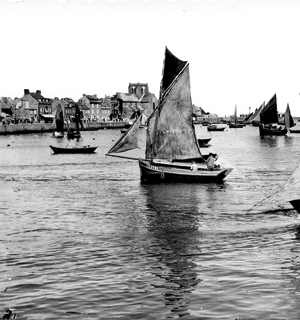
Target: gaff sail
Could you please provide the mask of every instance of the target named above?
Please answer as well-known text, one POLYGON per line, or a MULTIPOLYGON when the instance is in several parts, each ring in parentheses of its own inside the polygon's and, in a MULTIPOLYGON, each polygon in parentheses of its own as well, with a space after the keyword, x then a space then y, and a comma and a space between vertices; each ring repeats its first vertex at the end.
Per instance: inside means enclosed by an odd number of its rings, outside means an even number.
POLYGON ((166 48, 165 55, 163 75, 161 83, 160 98, 159 105, 149 118, 148 123, 146 146, 146 159, 157 159, 180 160, 198 158, 202 157, 196 137, 192 117, 192 106, 190 86, 190 81, 189 66, 188 62, 182 61, 177 58, 166 48))
POLYGON ((252 116, 248 119, 249 122, 254 121, 259 121, 260 119, 260 114, 263 109, 265 106, 265 102, 263 102, 263 104, 257 109, 255 111, 252 116))
POLYGON ((284 115, 284 119, 285 127, 288 129, 296 125, 295 124, 295 123, 292 116, 290 112, 289 104, 287 104, 287 107, 284 115))
POLYGON ((262 111, 260 112, 260 116, 261 124, 265 124, 278 123, 277 101, 276 95, 275 93, 274 95, 266 105, 262 111))
POLYGON ((138 143, 138 133, 141 116, 139 116, 129 129, 123 134, 120 138, 108 152, 108 156, 111 153, 120 153, 139 148, 138 143))

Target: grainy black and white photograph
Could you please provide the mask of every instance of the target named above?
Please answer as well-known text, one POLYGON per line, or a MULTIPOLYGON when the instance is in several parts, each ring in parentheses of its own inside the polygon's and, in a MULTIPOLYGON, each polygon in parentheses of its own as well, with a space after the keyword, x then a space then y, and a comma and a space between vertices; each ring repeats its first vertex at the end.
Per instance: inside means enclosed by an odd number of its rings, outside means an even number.
POLYGON ((5 320, 130 320, 134 319, 239 320, 298 320, 300 316, 300 117, 300 2, 295 0, 0 0, 1 58, 0 103, 0 317, 5 320))

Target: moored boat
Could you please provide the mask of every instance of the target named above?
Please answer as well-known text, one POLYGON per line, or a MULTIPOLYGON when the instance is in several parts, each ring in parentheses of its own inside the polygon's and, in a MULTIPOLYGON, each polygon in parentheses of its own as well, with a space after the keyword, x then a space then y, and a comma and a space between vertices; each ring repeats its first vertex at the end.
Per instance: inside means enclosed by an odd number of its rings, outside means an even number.
POLYGON ((53 132, 52 136, 55 137, 60 138, 64 137, 64 123, 63 108, 61 104, 59 103, 57 106, 57 107, 53 123, 52 123, 51 127, 55 126, 55 130, 53 130, 53 132))
POLYGON ((295 128, 291 129, 290 127, 289 131, 292 133, 300 133, 300 129, 298 126, 298 129, 295 128))
POLYGON ((85 146, 79 147, 57 147, 50 145, 51 150, 52 148, 53 153, 60 154, 68 154, 73 153, 71 154, 77 153, 93 153, 98 147, 85 146))
POLYGON ((210 131, 224 131, 226 127, 220 127, 214 124, 210 124, 212 125, 207 126, 207 130, 210 131))
POLYGON ((237 107, 235 104, 234 117, 234 121, 229 123, 229 128, 243 128, 244 126, 244 125, 238 122, 237 113, 237 107))
POLYGON ((67 134, 67 138, 70 139, 71 139, 81 138, 81 133, 71 129, 69 130, 68 130, 67 134))
POLYGON ((138 136, 140 119, 137 119, 130 129, 120 138, 108 152, 107 155, 135 160, 138 160, 140 171, 141 181, 148 182, 164 181, 169 182, 176 181, 183 182, 221 182, 234 169, 219 167, 209 171, 205 162, 205 157, 201 153, 199 144, 196 137, 193 121, 193 112, 190 88, 189 63, 176 58, 166 47, 165 54, 163 73, 160 90, 159 105, 152 113, 148 119, 147 124, 147 129, 145 159, 116 155, 116 154, 138 148, 138 136))
POLYGON ((259 132, 260 136, 271 135, 281 136, 287 134, 289 128, 295 125, 292 117, 290 113, 289 105, 287 105, 284 117, 284 125, 279 125, 278 120, 277 101, 276 94, 275 94, 266 105, 260 113, 260 119, 259 132))

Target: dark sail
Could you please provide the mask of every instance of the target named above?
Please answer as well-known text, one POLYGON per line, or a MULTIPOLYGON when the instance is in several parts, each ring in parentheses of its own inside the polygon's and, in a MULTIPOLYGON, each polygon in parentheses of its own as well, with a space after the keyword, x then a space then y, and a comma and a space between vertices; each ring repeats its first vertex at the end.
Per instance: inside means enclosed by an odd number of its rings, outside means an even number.
POLYGON ((277 101, 276 94, 275 94, 266 105, 260 114, 260 119, 262 124, 266 124, 277 123, 278 121, 277 105, 277 101))
POLYGON ((295 123, 292 116, 290 112, 289 104, 287 104, 287 106, 284 117, 284 120, 286 128, 288 129, 296 125, 295 124, 295 123))
MULTIPOLYGON (((177 75, 174 75, 173 79, 164 92, 158 107, 149 119, 148 123, 146 147, 146 159, 156 159, 179 160, 198 158, 202 158, 195 134, 192 118, 192 105, 190 87, 189 65, 185 62, 183 69, 179 70, 177 75)), ((172 70, 177 70, 179 60, 166 49, 166 54, 165 63, 171 55, 176 66, 172 70)), ((168 65, 167 74, 172 67, 168 65)), ((162 78, 165 79, 165 71, 162 78)))
POLYGON ((56 114, 55 113, 56 128, 57 132, 63 132, 64 130, 64 124, 63 109, 61 105, 62 104, 58 104, 56 114))
POLYGON ((257 109, 255 111, 252 115, 248 120, 249 122, 254 121, 259 121, 260 119, 260 114, 264 107, 265 107, 265 103, 263 101, 263 104, 257 109))
POLYGON ((248 121, 253 114, 253 112, 249 114, 244 120, 244 121, 248 121))
POLYGON ((165 51, 165 57, 163 71, 163 76, 161 81, 160 90, 160 100, 163 98, 164 94, 169 87, 177 76, 187 63, 187 61, 183 61, 179 59, 170 52, 166 46, 165 51))
POLYGON ((123 135, 121 137, 114 145, 109 151, 108 154, 113 153, 119 153, 135 149, 139 147, 138 142, 138 132, 141 116, 136 119, 136 120, 133 125, 129 128, 127 132, 123 135))

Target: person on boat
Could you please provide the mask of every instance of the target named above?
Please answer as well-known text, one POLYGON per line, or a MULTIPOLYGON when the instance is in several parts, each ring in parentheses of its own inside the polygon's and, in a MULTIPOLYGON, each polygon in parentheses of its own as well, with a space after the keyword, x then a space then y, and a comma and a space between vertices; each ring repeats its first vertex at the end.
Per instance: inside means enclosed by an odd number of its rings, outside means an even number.
POLYGON ((208 157, 206 161, 205 161, 207 165, 207 169, 211 171, 212 170, 217 167, 218 167, 215 163, 218 158, 218 155, 216 154, 214 154, 210 152, 208 157))
POLYGON ((196 161, 193 161, 191 166, 190 170, 194 172, 194 171, 198 171, 198 167, 196 163, 194 162, 196 161))

